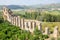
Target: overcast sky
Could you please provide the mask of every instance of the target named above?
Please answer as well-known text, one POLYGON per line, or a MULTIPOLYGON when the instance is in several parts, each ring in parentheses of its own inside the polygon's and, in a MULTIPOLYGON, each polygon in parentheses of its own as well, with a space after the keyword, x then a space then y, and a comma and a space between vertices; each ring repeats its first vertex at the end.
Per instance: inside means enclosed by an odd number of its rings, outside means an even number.
POLYGON ((60 3, 60 0, 0 0, 0 5, 30 5, 41 4, 47 4, 56 3, 60 3))

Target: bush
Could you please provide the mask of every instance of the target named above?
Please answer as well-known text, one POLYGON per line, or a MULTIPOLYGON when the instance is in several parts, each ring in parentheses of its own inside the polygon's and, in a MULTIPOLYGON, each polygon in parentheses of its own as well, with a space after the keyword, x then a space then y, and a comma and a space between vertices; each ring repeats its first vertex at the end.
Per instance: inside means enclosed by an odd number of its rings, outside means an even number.
POLYGON ((0 23, 3 23, 3 19, 1 17, 0 19, 0 23))
POLYGON ((48 35, 44 35, 42 36, 46 39, 50 37, 48 35))

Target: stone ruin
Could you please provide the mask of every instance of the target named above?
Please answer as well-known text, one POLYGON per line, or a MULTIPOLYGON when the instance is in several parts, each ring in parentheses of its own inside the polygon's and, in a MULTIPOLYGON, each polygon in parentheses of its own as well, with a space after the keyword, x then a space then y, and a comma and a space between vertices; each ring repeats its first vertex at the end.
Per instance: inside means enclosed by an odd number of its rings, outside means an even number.
MULTIPOLYGON (((21 16, 14 15, 12 11, 9 9, 5 7, 3 7, 3 16, 4 20, 7 20, 8 21, 13 25, 17 26, 23 30, 30 30, 28 31, 33 32, 37 25, 38 29, 39 30, 42 32, 42 26, 40 21, 29 20, 27 21, 26 19, 22 18, 19 17, 21 16)), ((54 37, 58 37, 58 29, 57 25, 54 29, 53 36, 54 37)), ((43 33, 49 35, 49 28, 47 26, 45 29, 45 33, 43 33)))

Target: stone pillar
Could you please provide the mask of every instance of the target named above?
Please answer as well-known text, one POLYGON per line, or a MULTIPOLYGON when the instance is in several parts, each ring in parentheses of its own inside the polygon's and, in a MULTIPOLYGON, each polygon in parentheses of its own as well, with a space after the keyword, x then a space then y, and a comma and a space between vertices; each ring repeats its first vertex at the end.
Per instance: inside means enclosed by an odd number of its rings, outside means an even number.
POLYGON ((30 29, 32 29, 32 22, 28 22, 29 28, 30 29))
POLYGON ((12 15, 8 14, 7 19, 7 21, 11 22, 11 16, 12 15))
POLYGON ((49 33, 49 28, 47 26, 45 29, 45 34, 48 35, 49 33))
POLYGON ((20 19, 18 15, 17 18, 17 26, 19 26, 20 19))
POLYGON ((32 22, 33 32, 36 27, 36 22, 32 21, 34 22, 32 22))
POLYGON ((28 22, 25 22, 25 30, 29 30, 28 22))
POLYGON ((13 26, 13 17, 11 17, 11 22, 13 26))
POLYGON ((28 22, 29 30, 31 29, 31 22, 30 21, 28 22))
POLYGON ((15 21, 16 23, 15 19, 16 20, 14 16, 14 25, 16 25, 15 21))
POLYGON ((16 15, 16 26, 18 26, 18 17, 16 15))
POLYGON ((32 26, 32 22, 30 20, 28 23, 30 33, 31 32, 32 32, 33 27, 32 26))
POLYGON ((11 14, 9 17, 10 21, 8 22, 11 22, 11 14))
POLYGON ((21 20, 19 15, 18 18, 18 25, 21 29, 21 20))
POLYGON ((12 25, 12 16, 11 18, 11 22, 10 22, 12 25))
POLYGON ((38 31, 39 29, 42 33, 42 26, 40 22, 38 25, 38 31))
POLYGON ((3 16, 4 20, 7 20, 7 8, 5 7, 3 7, 3 16))
POLYGON ((16 16, 15 18, 15 27, 16 25, 16 16))
POLYGON ((54 29, 53 35, 56 39, 57 38, 59 33, 58 32, 58 27, 57 25, 54 29))
POLYGON ((13 21, 13 16, 12 19, 12 24, 14 24, 13 21))
POLYGON ((24 29, 25 28, 24 23, 24 19, 21 19, 21 28, 24 29))
POLYGON ((13 24, 14 26, 14 17, 12 18, 13 24))

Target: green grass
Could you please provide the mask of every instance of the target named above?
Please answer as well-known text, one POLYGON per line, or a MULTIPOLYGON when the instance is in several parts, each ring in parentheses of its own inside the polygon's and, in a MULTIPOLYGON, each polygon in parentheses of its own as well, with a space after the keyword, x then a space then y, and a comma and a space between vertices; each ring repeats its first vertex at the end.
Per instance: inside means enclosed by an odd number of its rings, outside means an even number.
POLYGON ((43 30, 45 30, 45 27, 49 27, 50 29, 50 31, 54 31, 54 27, 57 26, 58 26, 58 30, 60 31, 60 22, 43 22, 42 25, 43 30))
POLYGON ((25 12, 23 11, 13 11, 14 15, 15 14, 21 15, 19 14, 24 15, 25 15, 25 12))
POLYGON ((47 13, 46 14, 56 15, 60 15, 60 11, 58 10, 55 10, 51 11, 45 11, 41 13, 43 14, 47 13))

